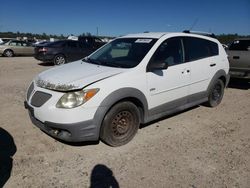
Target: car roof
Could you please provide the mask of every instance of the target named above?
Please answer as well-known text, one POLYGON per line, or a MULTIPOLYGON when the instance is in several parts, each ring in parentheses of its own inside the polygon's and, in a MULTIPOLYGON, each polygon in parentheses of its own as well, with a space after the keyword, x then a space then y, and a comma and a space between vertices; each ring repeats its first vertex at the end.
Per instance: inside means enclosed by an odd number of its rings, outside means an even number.
POLYGON ((209 36, 207 36, 200 34, 187 33, 179 32, 146 32, 144 33, 130 34, 120 37, 121 38, 149 38, 158 39, 162 37, 167 35, 172 36, 185 36, 196 37, 205 39, 213 41, 217 41, 218 40, 209 36))
POLYGON ((164 35, 168 33, 164 32, 145 32, 145 33, 129 34, 122 37, 121 38, 126 37, 137 38, 141 38, 139 37, 144 38, 153 38, 158 39, 162 37, 164 35))

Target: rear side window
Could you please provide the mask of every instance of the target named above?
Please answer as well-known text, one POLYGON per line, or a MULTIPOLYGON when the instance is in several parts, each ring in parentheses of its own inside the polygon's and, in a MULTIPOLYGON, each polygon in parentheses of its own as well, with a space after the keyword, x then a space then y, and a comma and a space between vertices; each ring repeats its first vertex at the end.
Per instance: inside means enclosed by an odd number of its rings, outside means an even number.
POLYGON ((65 41, 55 41, 57 42, 52 42, 48 44, 48 46, 53 47, 64 47, 66 43, 65 41))
POLYGON ((236 40, 229 46, 229 50, 240 51, 247 51, 249 49, 250 45, 250 40, 236 40))
POLYGON ((78 47, 78 43, 75 41, 68 41, 68 46, 72 48, 77 48, 78 47))
POLYGON ((218 48, 218 44, 214 42, 204 39, 192 37, 185 37, 185 47, 186 61, 192 61, 200 59, 218 55, 219 51, 218 48))

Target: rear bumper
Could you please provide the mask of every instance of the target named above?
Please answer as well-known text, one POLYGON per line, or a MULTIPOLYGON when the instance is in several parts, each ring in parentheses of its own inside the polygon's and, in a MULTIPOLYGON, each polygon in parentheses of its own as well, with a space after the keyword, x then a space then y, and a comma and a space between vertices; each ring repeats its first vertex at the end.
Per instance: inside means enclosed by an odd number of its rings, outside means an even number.
POLYGON ((27 110, 28 108, 30 118, 33 124, 48 134, 55 138, 69 142, 93 141, 97 141, 99 138, 99 126, 97 126, 94 119, 92 120, 69 124, 61 124, 50 122, 45 121, 44 123, 35 118, 34 114, 34 110, 25 100, 24 105, 27 110))
POLYGON ((46 54, 38 53, 39 54, 35 54, 34 57, 36 59, 40 61, 47 62, 52 62, 54 58, 54 55, 50 54, 46 54))

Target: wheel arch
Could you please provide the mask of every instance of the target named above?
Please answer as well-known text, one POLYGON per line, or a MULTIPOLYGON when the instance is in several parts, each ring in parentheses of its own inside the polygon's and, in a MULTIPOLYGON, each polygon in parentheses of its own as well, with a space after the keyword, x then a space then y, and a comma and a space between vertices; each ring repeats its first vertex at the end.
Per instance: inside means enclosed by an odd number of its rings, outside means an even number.
POLYGON ((211 80, 207 88, 207 92, 208 94, 210 90, 216 80, 221 79, 223 81, 224 85, 224 87, 226 87, 229 81, 229 77, 224 70, 221 70, 217 71, 211 80))
POLYGON ((55 59, 55 57, 60 55, 65 57, 66 58, 68 57, 63 53, 59 52, 55 54, 54 57, 55 59))
POLYGON ((53 58, 53 63, 56 57, 61 55, 62 56, 64 57, 67 62, 67 56, 63 53, 59 52, 55 54, 53 58))
POLYGON ((100 134, 100 130, 102 125, 102 123, 106 115, 112 107, 118 103, 126 101, 128 101, 136 105, 140 113, 140 123, 144 122, 144 118, 146 114, 148 108, 148 104, 145 96, 141 91, 135 88, 123 88, 118 90, 117 90, 108 95, 102 102, 96 112, 94 116, 95 121, 97 121, 97 123, 95 124, 99 125, 98 130, 98 135, 100 134))

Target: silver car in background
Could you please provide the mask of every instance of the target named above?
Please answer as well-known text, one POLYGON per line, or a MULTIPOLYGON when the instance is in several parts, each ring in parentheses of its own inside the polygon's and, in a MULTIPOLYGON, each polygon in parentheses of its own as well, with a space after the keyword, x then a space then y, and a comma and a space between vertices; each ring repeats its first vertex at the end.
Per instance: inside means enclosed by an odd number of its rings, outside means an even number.
POLYGON ((0 55, 7 57, 12 57, 18 55, 33 55, 34 53, 34 47, 29 43, 24 41, 16 40, 10 40, 1 44, 0 45, 0 55))
POLYGON ((231 77, 240 78, 250 78, 250 38, 245 38, 243 39, 237 39, 233 41, 227 50, 228 57, 230 65, 230 73, 231 77))

